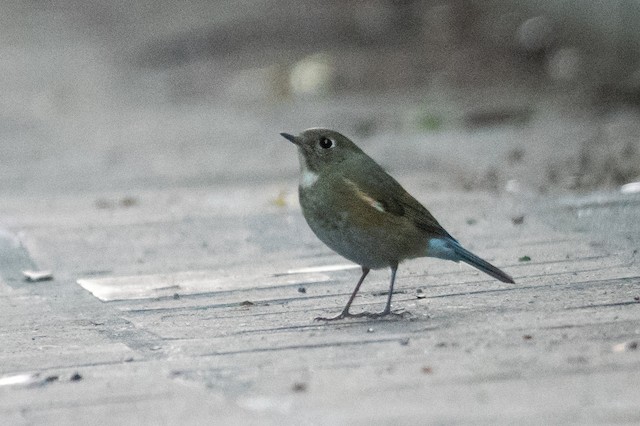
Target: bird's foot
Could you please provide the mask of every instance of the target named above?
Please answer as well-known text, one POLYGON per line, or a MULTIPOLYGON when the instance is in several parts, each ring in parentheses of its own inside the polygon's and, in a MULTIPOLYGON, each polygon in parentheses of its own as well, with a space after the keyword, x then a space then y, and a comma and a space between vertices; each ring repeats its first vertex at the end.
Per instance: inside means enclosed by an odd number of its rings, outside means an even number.
POLYGON ((352 314, 347 311, 344 311, 339 314, 335 316, 331 317, 316 317, 315 316, 314 321, 332 321, 344 319, 346 318, 357 317, 362 316, 358 314, 352 314))
POLYGON ((316 321, 331 321, 343 319, 348 318, 363 318, 378 319, 386 317, 389 318, 397 318, 401 319, 412 316, 411 312, 405 311, 388 311, 386 310, 381 312, 375 313, 366 311, 353 314, 353 313, 343 311, 340 314, 333 317, 317 317, 313 319, 316 321))
POLYGON ((314 321, 331 321, 344 319, 348 318, 377 317, 381 316, 381 314, 372 313, 367 311, 358 313, 351 313, 346 310, 335 316, 331 317, 318 317, 314 318, 314 321))
POLYGON ((387 318, 394 318, 403 319, 412 315, 410 312, 402 310, 397 311, 385 310, 384 311, 375 313, 365 312, 358 316, 364 316, 368 318, 374 319, 387 318))

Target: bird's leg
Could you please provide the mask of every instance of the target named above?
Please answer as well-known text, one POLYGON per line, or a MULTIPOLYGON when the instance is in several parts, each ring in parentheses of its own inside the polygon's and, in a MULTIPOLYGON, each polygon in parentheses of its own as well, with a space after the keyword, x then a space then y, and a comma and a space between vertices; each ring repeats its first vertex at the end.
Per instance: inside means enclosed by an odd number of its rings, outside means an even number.
POLYGON ((349 311, 350 307, 355 298, 358 291, 365 278, 370 271, 370 269, 362 266, 362 274, 355 288, 342 312, 338 315, 333 317, 316 317, 315 320, 318 321, 329 321, 341 319, 349 317, 362 316, 358 315, 350 314, 349 311))
POLYGON ((397 270, 398 266, 396 265, 392 265, 391 268, 391 273, 390 286, 387 301, 386 306, 384 310, 381 314, 381 316, 387 315, 391 313, 391 303, 396 275, 397 270))
POLYGON ((403 317, 403 313, 395 313, 391 311, 391 303, 396 275, 398 265, 391 265, 391 276, 388 296, 387 301, 385 308, 382 312, 378 313, 364 313, 363 317, 364 316, 371 318, 378 318, 383 317, 389 315, 397 315, 403 317))

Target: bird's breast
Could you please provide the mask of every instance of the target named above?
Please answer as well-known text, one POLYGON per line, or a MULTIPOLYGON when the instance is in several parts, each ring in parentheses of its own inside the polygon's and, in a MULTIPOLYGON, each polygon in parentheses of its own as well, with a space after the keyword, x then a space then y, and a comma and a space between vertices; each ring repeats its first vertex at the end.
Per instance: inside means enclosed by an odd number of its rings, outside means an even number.
POLYGON ((383 203, 377 200, 352 181, 344 178, 332 179, 321 176, 310 186, 299 185, 300 204, 307 222, 318 238, 339 254, 361 265, 373 268, 389 266, 404 259, 423 255, 426 240, 407 218, 389 213, 385 209, 383 203))

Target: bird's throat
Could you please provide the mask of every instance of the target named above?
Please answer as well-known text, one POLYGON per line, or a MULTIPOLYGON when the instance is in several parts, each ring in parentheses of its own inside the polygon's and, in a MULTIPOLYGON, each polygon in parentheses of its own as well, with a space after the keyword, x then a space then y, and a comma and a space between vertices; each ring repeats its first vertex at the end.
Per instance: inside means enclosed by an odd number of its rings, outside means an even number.
POLYGON ((300 180, 300 186, 303 188, 309 188, 313 186, 316 182, 318 179, 318 174, 317 174, 313 172, 308 169, 304 169, 301 171, 300 180))
POLYGON ((305 157, 302 152, 299 151, 300 171, 300 181, 299 183, 301 188, 310 188, 315 184, 318 179, 318 174, 310 169, 308 165, 305 157))

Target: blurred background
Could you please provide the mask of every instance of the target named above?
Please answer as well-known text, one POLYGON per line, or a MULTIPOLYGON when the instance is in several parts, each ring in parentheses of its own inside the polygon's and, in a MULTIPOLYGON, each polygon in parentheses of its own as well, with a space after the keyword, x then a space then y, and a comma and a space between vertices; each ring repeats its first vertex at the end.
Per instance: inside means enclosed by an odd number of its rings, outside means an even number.
POLYGON ((394 173, 436 175, 431 185, 496 191, 544 193, 551 191, 638 190, 631 182, 640 180, 640 0, 296 0, 168 1, 156 0, 70 0, 48 1, 32 0, 0 4, 0 191, 26 193, 195 186, 288 179, 297 174, 297 158, 291 147, 277 135, 282 131, 296 133, 308 127, 327 126, 347 134, 394 173))

